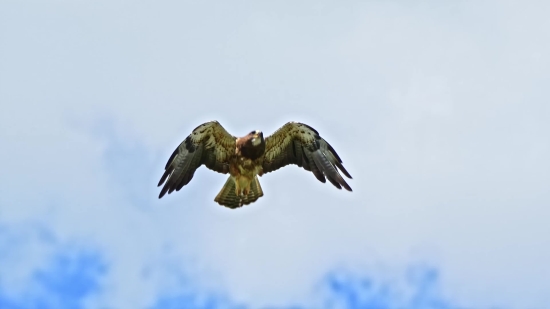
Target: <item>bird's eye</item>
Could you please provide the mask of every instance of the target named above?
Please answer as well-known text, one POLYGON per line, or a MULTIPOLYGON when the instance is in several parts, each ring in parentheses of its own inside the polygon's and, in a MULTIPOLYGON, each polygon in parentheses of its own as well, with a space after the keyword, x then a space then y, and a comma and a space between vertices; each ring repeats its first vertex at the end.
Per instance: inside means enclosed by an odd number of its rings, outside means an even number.
POLYGON ((249 134, 253 135, 257 133, 256 132, 255 129, 253 132, 252 130, 249 134))

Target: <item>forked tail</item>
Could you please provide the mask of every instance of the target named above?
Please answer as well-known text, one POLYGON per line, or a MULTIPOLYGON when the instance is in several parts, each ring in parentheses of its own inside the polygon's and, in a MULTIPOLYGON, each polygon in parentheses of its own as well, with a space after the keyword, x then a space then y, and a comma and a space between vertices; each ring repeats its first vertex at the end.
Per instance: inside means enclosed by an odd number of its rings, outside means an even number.
POLYGON ((250 185, 250 193, 246 196, 237 196, 235 192, 236 185, 231 175, 227 180, 223 187, 214 200, 221 205, 234 209, 254 202, 258 199, 263 196, 263 192, 261 187, 257 176, 255 176, 250 185))

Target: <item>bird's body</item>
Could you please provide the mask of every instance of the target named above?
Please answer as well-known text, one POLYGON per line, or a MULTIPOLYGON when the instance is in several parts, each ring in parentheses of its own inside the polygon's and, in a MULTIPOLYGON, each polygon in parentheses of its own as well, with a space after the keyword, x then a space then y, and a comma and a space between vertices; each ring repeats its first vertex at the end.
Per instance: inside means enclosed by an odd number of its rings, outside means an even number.
POLYGON ((166 164, 165 171, 159 182, 159 186, 166 182, 159 196, 179 190, 191 180, 196 169, 204 164, 207 168, 221 173, 230 175, 224 186, 215 199, 219 204, 231 208, 235 208, 252 203, 264 194, 259 182, 258 177, 289 164, 295 164, 313 173, 320 182, 326 182, 325 177, 335 186, 340 189, 342 186, 349 191, 352 190, 339 174, 338 169, 351 179, 349 174, 344 168, 340 159, 332 147, 312 128, 304 124, 292 122, 287 123, 272 135, 265 139, 261 131, 253 131, 245 136, 238 138, 231 135, 216 121, 212 121, 199 126, 186 138, 174 152, 166 164))
POLYGON ((258 131, 253 131, 244 137, 236 139, 235 155, 229 159, 229 172, 231 177, 235 184, 235 195, 240 197, 244 196, 248 196, 251 190, 251 184, 262 171, 261 163, 261 159, 265 151, 265 141, 263 138, 263 133, 258 131))
POLYGON ((250 190, 250 184, 254 177, 258 175, 261 171, 261 167, 255 164, 254 160, 242 157, 237 157, 230 162, 230 174, 236 183, 236 195, 247 195, 250 190))

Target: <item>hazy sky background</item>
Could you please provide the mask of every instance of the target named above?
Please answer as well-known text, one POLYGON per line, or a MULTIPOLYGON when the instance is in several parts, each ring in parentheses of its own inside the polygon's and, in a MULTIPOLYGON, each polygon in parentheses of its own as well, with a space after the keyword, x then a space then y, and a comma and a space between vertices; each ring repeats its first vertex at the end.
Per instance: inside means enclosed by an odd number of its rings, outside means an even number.
POLYGON ((181 308, 201 297, 216 299, 203 308, 314 307, 344 299, 343 308, 402 308, 549 308, 550 300, 550 136, 550 26, 548 1, 139 1, 28 1, 0 0, 0 308, 181 308), (260 178, 266 196, 238 211, 224 208, 212 201, 228 177, 200 168, 189 185, 159 201, 157 183, 172 151, 198 124, 215 119, 237 137, 257 128, 269 135, 289 120, 309 123, 338 151, 352 177, 353 194, 318 182, 312 174, 293 166, 260 178), (371 295, 365 281, 384 288, 371 295), (369 300, 352 300, 352 291, 369 300))

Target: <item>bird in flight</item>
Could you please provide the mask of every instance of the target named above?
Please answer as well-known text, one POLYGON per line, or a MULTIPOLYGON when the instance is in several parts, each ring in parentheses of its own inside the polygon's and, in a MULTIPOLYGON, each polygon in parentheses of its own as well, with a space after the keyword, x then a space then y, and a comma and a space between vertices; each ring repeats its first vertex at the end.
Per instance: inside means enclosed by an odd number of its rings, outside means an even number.
POLYGON ((159 195, 159 199, 165 195, 179 190, 190 182, 197 168, 203 165, 212 170, 224 174, 230 175, 225 184, 214 200, 221 205, 234 209, 254 202, 264 194, 257 177, 276 170, 287 165, 294 164, 311 172, 320 181, 325 183, 327 178, 337 189, 344 188, 349 191, 353 191, 340 174, 339 171, 351 179, 352 177, 342 165, 342 161, 331 145, 320 136, 316 130, 306 124, 295 122, 288 122, 271 135, 264 139, 263 133, 257 130, 253 131, 242 137, 238 138, 230 134, 216 121, 212 121, 200 125, 177 147, 168 160, 158 186, 164 185, 159 195))

